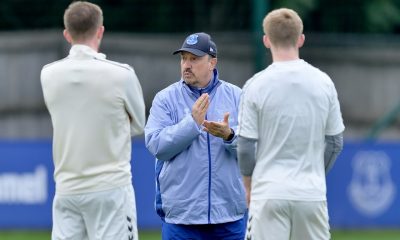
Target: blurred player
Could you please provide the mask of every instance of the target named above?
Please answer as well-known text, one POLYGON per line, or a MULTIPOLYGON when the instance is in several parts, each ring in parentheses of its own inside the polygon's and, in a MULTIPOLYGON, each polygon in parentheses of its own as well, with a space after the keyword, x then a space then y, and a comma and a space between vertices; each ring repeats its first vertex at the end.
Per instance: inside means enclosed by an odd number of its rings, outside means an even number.
POLYGON ((162 239, 196 239, 244 239, 245 225, 244 215, 246 211, 245 193, 237 162, 235 130, 237 126, 237 114, 241 89, 220 79, 216 68, 217 60, 217 49, 215 44, 207 33, 195 33, 187 37, 182 46, 174 54, 180 53, 182 79, 161 91, 154 98, 148 121, 145 128, 146 145, 150 152, 157 157, 156 174, 157 193, 156 198, 156 211, 163 220, 162 229, 162 239))
POLYGON ((244 179, 248 201, 250 201, 249 218, 246 239, 280 240, 299 239, 315 240, 330 239, 326 194, 326 174, 332 166, 343 145, 342 133, 344 129, 337 93, 333 83, 328 75, 299 58, 299 48, 304 44, 303 25, 297 13, 288 9, 279 9, 269 13, 264 19, 263 26, 265 34, 263 40, 264 44, 272 53, 273 63, 246 82, 244 87, 239 111, 238 148, 239 163, 244 179))
POLYGON ((141 86, 133 69, 127 65, 107 60, 104 55, 98 52, 104 31, 102 11, 97 5, 78 1, 69 5, 64 14, 64 37, 72 45, 69 55, 65 58, 44 66, 41 73, 41 81, 45 102, 51 116, 53 127, 53 157, 55 169, 54 176, 56 184, 56 192, 53 203, 53 222, 52 239, 99 239, 103 240, 130 239, 138 239, 137 231, 135 198, 131 178, 131 136, 142 133, 145 121, 145 109, 141 86))

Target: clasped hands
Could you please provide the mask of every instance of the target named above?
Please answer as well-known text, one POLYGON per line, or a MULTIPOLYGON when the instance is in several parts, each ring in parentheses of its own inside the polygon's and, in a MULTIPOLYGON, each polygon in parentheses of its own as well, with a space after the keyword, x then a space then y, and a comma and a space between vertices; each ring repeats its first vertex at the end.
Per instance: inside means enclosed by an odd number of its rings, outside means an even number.
POLYGON ((197 99, 192 108, 192 116, 193 118, 199 126, 201 125, 203 126, 205 131, 217 137, 219 137, 225 140, 227 140, 232 132, 231 128, 229 126, 229 112, 228 112, 224 114, 224 118, 222 122, 218 122, 205 120, 205 116, 210 103, 209 99, 209 95, 206 93, 204 93, 197 99))

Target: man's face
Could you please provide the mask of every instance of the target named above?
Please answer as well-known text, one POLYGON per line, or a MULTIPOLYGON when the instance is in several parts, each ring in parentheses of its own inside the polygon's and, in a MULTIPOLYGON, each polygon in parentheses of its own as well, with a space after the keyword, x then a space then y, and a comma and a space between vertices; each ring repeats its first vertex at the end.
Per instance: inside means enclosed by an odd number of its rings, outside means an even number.
POLYGON ((212 58, 208 55, 200 57, 188 52, 181 52, 181 71, 182 77, 187 84, 192 86, 201 88, 207 86, 212 77, 213 73, 213 69, 215 68, 216 62, 216 58, 212 58))

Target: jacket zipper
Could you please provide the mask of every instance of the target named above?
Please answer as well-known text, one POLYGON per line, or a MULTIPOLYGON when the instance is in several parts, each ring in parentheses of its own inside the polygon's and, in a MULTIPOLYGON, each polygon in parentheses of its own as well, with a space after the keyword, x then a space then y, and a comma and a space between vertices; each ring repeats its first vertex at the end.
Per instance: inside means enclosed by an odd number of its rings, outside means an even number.
MULTIPOLYGON (((209 183, 208 181, 208 224, 211 224, 211 189, 211 157, 210 144, 210 140, 209 133, 207 133, 207 140, 208 156, 209 174, 208 178, 209 183)), ((207 119, 207 114, 205 117, 206 121, 207 119)))
MULTIPOLYGON (((210 137, 208 132, 207 135, 207 140, 208 158, 208 224, 211 224, 211 159, 210 142, 210 137)), ((205 118, 205 120, 208 120, 207 115, 206 113, 205 118)), ((200 97, 202 94, 202 90, 200 90, 200 97)))

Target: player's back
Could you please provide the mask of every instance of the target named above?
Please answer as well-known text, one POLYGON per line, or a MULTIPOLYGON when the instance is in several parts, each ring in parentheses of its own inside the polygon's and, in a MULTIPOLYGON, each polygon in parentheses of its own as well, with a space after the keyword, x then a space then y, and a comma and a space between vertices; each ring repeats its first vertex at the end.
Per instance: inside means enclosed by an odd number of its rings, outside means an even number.
POLYGON ((105 60, 103 56, 89 50, 83 46, 75 47, 67 58, 45 66, 42 71, 41 78, 46 105, 50 113, 53 125, 53 155, 55 167, 55 176, 57 191, 61 193, 76 193, 109 189, 116 186, 130 184, 130 132, 129 118, 124 106, 124 98, 126 82, 129 78, 129 68, 119 64, 105 60))
POLYGON ((254 188, 252 198, 262 197, 295 200, 324 200, 326 191, 325 182, 325 176, 323 164, 324 139, 326 123, 330 110, 333 84, 327 75, 302 60, 274 63, 253 80, 251 88, 261 93, 257 100, 260 111, 258 122, 259 123, 257 165, 254 171, 253 179, 257 179, 255 183, 258 187, 254 188))

